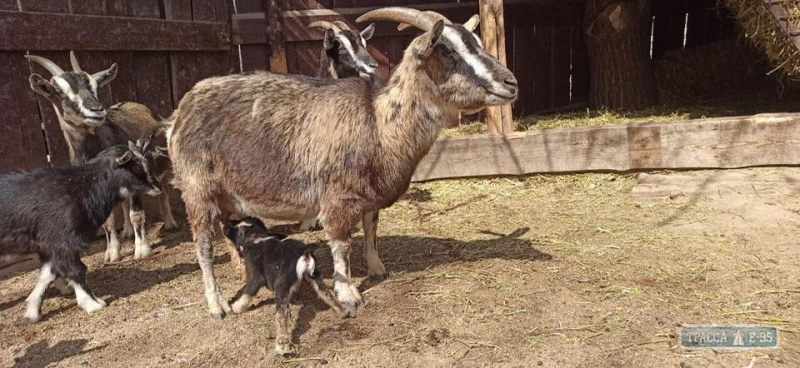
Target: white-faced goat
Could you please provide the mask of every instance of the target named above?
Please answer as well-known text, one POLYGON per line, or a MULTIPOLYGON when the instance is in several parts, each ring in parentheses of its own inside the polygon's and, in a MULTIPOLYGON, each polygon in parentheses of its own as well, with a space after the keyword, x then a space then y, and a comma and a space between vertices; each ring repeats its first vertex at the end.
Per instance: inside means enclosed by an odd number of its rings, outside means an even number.
MULTIPOLYGON (((330 22, 326 21, 315 21, 308 25, 312 28, 319 28, 325 31, 323 48, 320 52, 320 64, 317 77, 324 79, 337 79, 353 77, 359 77, 377 82, 378 64, 366 49, 366 41, 372 38, 375 27, 373 23, 360 32, 354 31, 345 23, 341 21, 330 22)), ((299 227, 299 231, 307 231, 320 225, 317 218, 303 220, 299 227)))
POLYGON ((317 295, 337 313, 343 315, 342 309, 329 289, 324 283, 318 271, 316 260, 313 254, 314 248, 296 240, 288 239, 282 234, 270 233, 265 225, 258 218, 248 217, 241 220, 230 220, 224 227, 224 236, 236 245, 236 250, 246 263, 248 271, 247 280, 242 295, 232 306, 235 312, 242 313, 251 305, 252 299, 263 286, 275 293, 276 317, 276 352, 282 355, 291 352, 289 313, 289 304, 303 282, 308 281, 313 287, 317 295))
POLYGON ((319 28, 325 31, 323 48, 320 52, 320 66, 316 77, 326 79, 336 79, 354 77, 361 77, 367 79, 374 78, 378 70, 378 64, 366 49, 366 41, 372 37, 374 32, 374 23, 370 25, 360 32, 350 29, 346 23, 339 21, 330 22, 326 21, 316 21, 309 24, 309 28, 319 28))
MULTIPOLYGON (((117 76, 117 64, 113 64, 109 69, 93 74, 82 71, 75 55, 72 51, 70 55, 73 70, 65 72, 52 61, 38 56, 26 55, 27 58, 39 64, 52 74, 51 81, 46 80, 38 74, 31 74, 30 80, 31 89, 45 97, 52 103, 68 146, 71 164, 78 165, 92 158, 105 148, 131 141, 135 141, 149 131, 157 127, 157 123, 153 118, 149 109, 143 105, 131 102, 118 103, 106 109, 98 98, 98 89, 106 85, 117 76)), ((146 236, 145 225, 145 217, 140 198, 134 196, 122 203, 124 223, 122 238, 129 238, 133 235, 135 242, 134 259, 146 258, 152 252, 146 236)), ((108 244, 105 256, 106 262, 117 262, 120 258, 120 246, 113 212, 105 226, 108 236, 108 244)), ((171 213, 168 194, 165 189, 158 199, 165 230, 177 228, 177 223, 171 213)), ((171 171, 171 165, 167 156, 157 160, 156 173, 162 180, 171 171)))
POLYGON ((0 256, 11 255, 37 254, 42 264, 38 283, 28 298, 24 317, 33 322, 40 320, 40 310, 45 291, 49 285, 58 279, 64 279, 74 289, 78 305, 87 312, 91 313, 105 307, 106 303, 93 294, 86 281, 87 266, 81 261, 81 255, 88 247, 97 230, 106 220, 115 206, 130 194, 158 195, 161 191, 160 181, 152 174, 152 161, 148 152, 152 146, 152 135, 147 135, 134 145, 110 147, 85 163, 70 167, 40 169, 30 172, 11 173, 0 176, 0 237, 0 256))
MULTIPOLYGON (((266 72, 210 78, 200 82, 184 96, 173 116, 174 124, 168 135, 176 185, 181 189, 198 252, 209 310, 213 318, 221 318, 231 309, 214 276, 212 238, 216 224, 234 213, 263 218, 302 220, 318 215, 328 236, 333 257, 334 289, 348 316, 354 316, 362 297, 350 280, 351 225, 361 216, 367 239, 374 239, 378 211, 393 204, 407 189, 417 165, 436 140, 443 123, 461 111, 475 112, 487 106, 511 103, 517 98, 517 81, 511 72, 483 49, 472 28, 452 23, 444 17, 406 8, 382 8, 363 14, 357 21, 385 20, 409 24, 425 31, 411 42, 386 86, 379 87, 359 78, 325 80, 266 72)), ((375 242, 367 240, 365 246, 368 275, 383 278, 387 273, 378 255, 375 242)))

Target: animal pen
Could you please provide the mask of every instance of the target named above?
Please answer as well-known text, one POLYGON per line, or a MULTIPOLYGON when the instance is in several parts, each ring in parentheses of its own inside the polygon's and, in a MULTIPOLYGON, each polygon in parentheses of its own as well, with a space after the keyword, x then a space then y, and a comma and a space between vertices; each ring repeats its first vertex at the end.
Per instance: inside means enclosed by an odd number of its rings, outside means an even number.
MULTIPOLYGON (((271 338, 256 311, 220 323, 241 323, 237 330, 208 323, 200 301, 197 262, 185 227, 178 233, 160 233, 164 249, 140 266, 132 261, 102 266, 102 260, 90 264, 90 278, 112 285, 99 291, 115 295, 102 323, 68 309, 66 301, 49 310, 44 331, 9 320, 25 297, 15 287, 0 293, 0 331, 11 331, 0 362, 23 366, 66 365, 215 365, 300 366, 324 364, 383 366, 480 366, 480 361, 510 366, 651 365, 655 363, 745 365, 756 359, 775 366, 800 364, 798 254, 793 235, 797 222, 796 175, 787 169, 763 169, 725 174, 715 171, 664 177, 662 171, 797 166, 800 160, 800 109, 743 116, 713 115, 627 124, 536 129, 535 118, 595 110, 592 63, 587 42, 587 4, 609 7, 613 1, 587 0, 430 1, 426 0, 130 0, 80 1, 0 0, 0 105, 6 110, 0 125, 0 172, 69 165, 68 149, 50 101, 32 92, 27 77, 44 70, 23 55, 36 54, 69 66, 69 51, 76 51, 84 70, 102 70, 117 62, 118 77, 99 92, 103 104, 134 100, 149 107, 157 118, 168 118, 195 83, 209 77, 263 70, 312 76, 318 71, 324 32, 307 27, 313 21, 344 21, 355 29, 367 26, 354 20, 369 10, 386 6, 405 6, 438 12, 459 24, 480 12, 482 27, 505 29, 492 40, 518 81, 519 98, 510 108, 485 111, 446 123, 451 129, 489 122, 478 134, 441 137, 418 165, 410 192, 384 215, 389 226, 378 235, 393 278, 368 290, 371 311, 344 323, 312 307, 301 306, 294 341, 303 341, 298 359, 272 359, 262 349, 271 338), (691 354, 676 348, 675 324, 699 322, 708 323, 768 323, 781 327, 783 350, 763 353, 691 354), (114 339, 147 341, 134 346, 142 356, 140 361, 114 339), (86 339, 74 320, 101 337, 86 339), (199 342, 217 333, 220 347, 199 342), (705 205, 699 197, 716 194, 719 200, 705 205), (751 214, 737 212, 736 203, 753 207, 751 214), (758 196, 756 205, 737 196, 758 196), (753 238, 741 234, 768 229, 753 238)), ((735 0, 635 0, 648 5, 648 56, 657 63, 674 55, 735 40, 743 30, 735 0)), ((395 23, 379 21, 367 48, 379 64, 379 76, 386 81, 418 30, 398 30, 395 23)), ((0 283, 33 279, 28 268, 0 263, 0 283)), ((798 39, 789 14, 775 14, 789 41, 798 39)), ((239 282, 232 266, 224 266, 220 282, 235 290, 239 282)), ((323 233, 298 235, 307 242, 322 242, 323 233)), ((600 15, 615 21, 613 10, 600 15)), ((228 263, 219 254, 214 263, 228 263)), ((319 263, 332 263, 328 254, 319 263)))

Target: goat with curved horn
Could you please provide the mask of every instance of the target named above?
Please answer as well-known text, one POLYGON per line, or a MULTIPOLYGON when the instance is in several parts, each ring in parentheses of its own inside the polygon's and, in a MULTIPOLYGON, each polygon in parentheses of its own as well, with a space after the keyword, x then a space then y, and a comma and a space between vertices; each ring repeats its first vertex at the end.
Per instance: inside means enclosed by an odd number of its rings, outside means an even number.
POLYGON ((373 10, 362 15, 355 20, 359 23, 369 21, 379 20, 394 21, 400 23, 404 23, 424 31, 428 31, 432 29, 435 23, 439 20, 445 21, 444 16, 439 15, 441 18, 434 16, 427 12, 423 12, 415 9, 394 7, 389 7, 373 10))
POLYGON ((80 72, 82 71, 77 58, 74 52, 75 51, 70 51, 70 61, 74 72, 80 72))
MULTIPOLYGON (((436 19, 441 19, 444 23, 445 24, 452 24, 452 22, 447 18, 441 14, 438 13, 433 11, 424 11, 423 13, 428 15, 436 19)), ((403 31, 408 28, 411 27, 409 24, 402 23, 398 25, 397 30, 399 31, 403 31)))
POLYGON ((314 21, 307 26, 310 28, 320 28, 325 30, 329 29, 333 30, 335 34, 341 33, 342 29, 337 25, 333 23, 326 21, 314 21))
POLYGON ((25 58, 39 64, 54 76, 59 76, 65 72, 57 65, 53 62, 48 59, 39 56, 33 55, 25 55, 25 58))

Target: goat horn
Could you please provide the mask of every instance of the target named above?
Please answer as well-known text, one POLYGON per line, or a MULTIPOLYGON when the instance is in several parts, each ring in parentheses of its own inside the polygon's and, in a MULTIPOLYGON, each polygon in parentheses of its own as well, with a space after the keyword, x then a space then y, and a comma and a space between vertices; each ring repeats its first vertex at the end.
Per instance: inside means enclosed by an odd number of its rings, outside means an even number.
POLYGON ((480 22, 480 16, 477 14, 475 14, 466 22, 462 25, 469 31, 474 32, 480 22))
POLYGON ((338 26, 337 25, 327 21, 314 21, 307 26, 310 28, 319 28, 327 30, 327 29, 331 29, 337 34, 339 33, 343 30, 338 26))
POLYGON ((81 72, 81 69, 77 58, 74 52, 75 51, 70 51, 70 61, 74 72, 81 72))
POLYGON ((345 22, 341 21, 334 21, 333 23, 337 25, 343 30, 351 30, 350 28, 345 22))
POLYGON ((45 58, 39 56, 31 55, 25 55, 25 58, 35 62, 42 66, 54 76, 59 76, 65 72, 57 65, 53 62, 45 58))
POLYGON ((416 9, 399 7, 387 7, 373 10, 362 15, 355 22, 361 22, 377 20, 383 20, 392 21, 400 23, 404 23, 425 31, 429 31, 438 20, 442 20, 449 24, 450 21, 440 14, 433 12, 422 12, 416 9))
MULTIPOLYGON (((446 24, 452 24, 452 22, 448 19, 439 13, 432 11, 424 11, 423 13, 428 15, 436 19, 441 19, 446 24)), ((412 26, 406 23, 402 23, 398 25, 397 30, 399 31, 403 31, 408 28, 412 26)))

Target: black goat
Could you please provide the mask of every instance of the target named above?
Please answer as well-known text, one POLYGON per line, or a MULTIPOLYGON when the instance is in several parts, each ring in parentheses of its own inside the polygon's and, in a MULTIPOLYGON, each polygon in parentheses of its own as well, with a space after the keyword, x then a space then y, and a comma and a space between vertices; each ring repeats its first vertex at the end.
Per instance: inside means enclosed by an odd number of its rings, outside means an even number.
POLYGON ((247 281, 242 296, 231 305, 234 312, 241 313, 250 306, 252 299, 263 286, 275 292, 276 316, 276 352, 282 355, 292 352, 289 330, 289 303, 304 279, 311 283, 318 296, 341 316, 345 316, 343 310, 328 287, 324 283, 319 275, 313 253, 314 248, 296 240, 286 239, 286 235, 270 233, 265 225, 258 218, 248 217, 241 220, 231 220, 225 225, 224 232, 225 236, 236 245, 236 250, 246 263, 247 281))
POLYGON ((90 314, 106 306, 105 302, 94 295, 86 282, 87 267, 81 260, 82 252, 87 249, 98 228, 106 221, 115 206, 130 195, 145 194, 153 196, 161 194, 161 182, 152 174, 153 156, 151 151, 153 131, 134 144, 109 147, 84 164, 69 167, 40 169, 30 172, 17 172, 0 176, 0 237, 0 256, 37 253, 42 264, 38 283, 26 300, 27 306, 24 317, 32 322, 39 321, 42 301, 46 289, 52 283, 63 278, 75 291, 77 304, 90 314))

